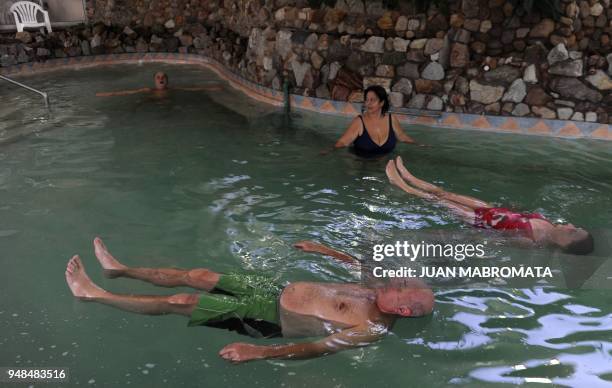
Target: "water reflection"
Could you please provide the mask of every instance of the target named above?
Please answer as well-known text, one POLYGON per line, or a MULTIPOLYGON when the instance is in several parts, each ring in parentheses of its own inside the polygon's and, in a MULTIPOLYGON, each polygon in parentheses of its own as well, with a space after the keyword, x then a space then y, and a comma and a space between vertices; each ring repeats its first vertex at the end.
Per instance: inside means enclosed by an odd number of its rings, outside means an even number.
POLYGON ((602 314, 600 309, 574 303, 572 296, 551 289, 535 288, 512 291, 491 289, 475 290, 455 290, 438 293, 439 304, 451 304, 456 312, 444 320, 461 325, 460 337, 454 340, 430 341, 423 339, 408 339, 406 343, 420 345, 434 350, 455 351, 460 350, 479 349, 498 352, 488 352, 491 356, 488 362, 491 366, 479 366, 466 374, 473 379, 481 381, 513 384, 534 383, 546 383, 567 386, 597 386, 612 385, 609 375, 612 371, 612 344, 610 338, 612 331, 612 314, 602 314), (546 355, 546 358, 524 358, 524 353, 531 355, 546 355), (559 313, 555 306, 564 307, 570 314, 559 313))

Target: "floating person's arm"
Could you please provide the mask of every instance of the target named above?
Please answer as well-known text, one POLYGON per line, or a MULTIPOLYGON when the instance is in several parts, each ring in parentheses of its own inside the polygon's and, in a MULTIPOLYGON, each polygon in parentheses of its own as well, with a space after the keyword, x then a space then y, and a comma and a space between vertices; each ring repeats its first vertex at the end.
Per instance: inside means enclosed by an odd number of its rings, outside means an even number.
POLYGON ((311 241, 301 241, 294 244, 294 247, 302 250, 306 252, 319 253, 325 255, 330 256, 338 260, 351 265, 359 267, 361 262, 356 258, 348 254, 334 249, 329 247, 322 244, 311 241))
POLYGON ((130 95, 134 94, 151 92, 151 88, 139 88, 141 89, 128 90, 112 92, 100 92, 96 93, 96 97, 100 97, 119 96, 130 95))
POLYGON ((404 132, 396 116, 397 115, 392 115, 392 121, 393 129, 398 140, 401 142, 409 144, 417 144, 417 142, 411 137, 404 132))
POLYGON ((322 150, 321 154, 324 155, 337 149, 346 147, 350 146, 357 137, 358 137, 361 124, 360 119, 356 117, 349 126, 343 134, 337 141, 331 149, 322 150))
POLYGON ((218 353, 221 357, 234 363, 239 363, 253 360, 274 358, 279 359, 304 359, 322 356, 353 348, 367 346, 379 340, 386 334, 387 330, 386 326, 380 325, 358 326, 344 330, 315 342, 265 346, 261 346, 244 343, 234 343, 226 346, 218 353))

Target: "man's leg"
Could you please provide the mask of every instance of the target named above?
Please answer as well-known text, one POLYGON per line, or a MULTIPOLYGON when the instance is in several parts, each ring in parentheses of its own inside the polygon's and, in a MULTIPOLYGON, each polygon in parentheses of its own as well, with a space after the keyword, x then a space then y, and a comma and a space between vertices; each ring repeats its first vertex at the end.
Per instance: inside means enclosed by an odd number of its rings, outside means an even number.
POLYGON ((153 296, 125 295, 113 294, 101 288, 92 282, 86 273, 82 262, 78 255, 74 255, 68 262, 65 274, 67 282, 74 296, 84 301, 94 301, 112 306, 127 311, 150 315, 175 314, 190 316, 199 299, 198 294, 178 294, 170 296, 153 296))
POLYGON ((394 162, 390 160, 387 165, 386 169, 386 173, 391 183, 408 193, 419 197, 433 201, 446 207, 461 218, 466 222, 472 224, 474 221, 474 212, 472 208, 450 200, 443 199, 433 194, 410 186, 403 180, 398 171, 394 162))
POLYGON ((96 237, 94 241, 95 254, 103 268, 105 276, 110 278, 119 277, 127 277, 141 280, 149 282, 159 286, 168 287, 186 286, 209 291, 213 289, 219 280, 220 274, 214 272, 207 269, 198 269, 186 270, 170 268, 130 268, 122 264, 112 256, 100 238, 96 237))
POLYGON ((477 198, 445 191, 445 190, 435 185, 417 178, 406 169, 400 156, 396 157, 396 166, 402 178, 409 182, 412 185, 428 192, 432 193, 441 198, 446 199, 471 208, 471 209, 482 208, 487 208, 494 207, 490 204, 477 198))

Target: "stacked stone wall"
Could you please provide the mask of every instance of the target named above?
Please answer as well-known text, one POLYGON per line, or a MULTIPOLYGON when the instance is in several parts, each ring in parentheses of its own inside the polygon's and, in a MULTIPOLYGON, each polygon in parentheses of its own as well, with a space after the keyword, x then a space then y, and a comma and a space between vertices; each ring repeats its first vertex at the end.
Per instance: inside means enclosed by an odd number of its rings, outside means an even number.
POLYGON ((88 0, 87 5, 91 25, 55 32, 49 37, 27 33, 5 37, 0 49, 3 65, 57 57, 126 52, 189 52, 212 56, 246 79, 280 90, 284 78, 290 79, 292 93, 355 102, 363 101, 362 88, 372 84, 381 84, 389 90, 392 106, 455 112, 582 120, 612 123, 612 10, 609 0, 561 0, 561 15, 556 21, 537 12, 524 12, 520 1, 482 0, 451 0, 445 13, 433 7, 419 14, 401 1, 398 10, 388 10, 378 1, 338 0, 334 7, 309 8, 307 1, 292 0, 88 0))

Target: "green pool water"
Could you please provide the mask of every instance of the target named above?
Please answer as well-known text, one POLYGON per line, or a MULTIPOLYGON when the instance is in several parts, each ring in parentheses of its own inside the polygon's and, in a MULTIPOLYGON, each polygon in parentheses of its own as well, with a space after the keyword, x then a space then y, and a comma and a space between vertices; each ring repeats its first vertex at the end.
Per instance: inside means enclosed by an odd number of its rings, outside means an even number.
MULTIPOLYGON (((542 287, 521 288, 437 289, 437 306, 432 317, 399 321, 386 339, 369 348, 353 350, 318 359, 298 361, 263 361, 234 366, 216 356, 221 347, 237 340, 269 345, 273 340, 255 340, 226 331, 203 327, 187 328, 185 316, 143 316, 73 299, 63 277, 66 263, 73 254, 80 254, 92 279, 106 290, 122 293, 163 294, 189 291, 164 289, 130 279, 104 279, 93 254, 92 239, 100 235, 116 257, 131 266, 166 267, 207 267, 217 271, 255 270, 282 281, 357 281, 354 273, 324 257, 306 254, 291 248, 294 242, 311 238, 364 257, 371 241, 392 241, 429 230, 467 230, 442 208, 404 194, 389 185, 384 174, 385 160, 364 161, 343 150, 322 157, 318 152, 333 143, 350 120, 299 112, 288 119, 275 109, 248 99, 208 71, 196 67, 148 64, 46 73, 17 79, 49 92, 53 110, 46 113, 39 98, 3 84, 0 88, 0 233, 2 299, 0 305, 0 367, 69 367, 70 380, 61 386, 214 387, 223 386, 242 387, 501 386, 505 385, 612 386, 612 297, 605 279, 584 290, 542 287), (176 90, 160 99, 142 95, 97 99, 95 92, 138 88, 152 83, 153 73, 161 68, 169 74, 171 87, 220 84, 222 90, 192 92, 176 90)), ((414 174, 456 192, 470 194, 494 203, 539 212, 554 220, 566 220, 594 231, 598 257, 609 258, 612 221, 612 143, 567 140, 414 127, 404 129, 427 147, 399 145, 394 155, 401 155, 414 174)))

